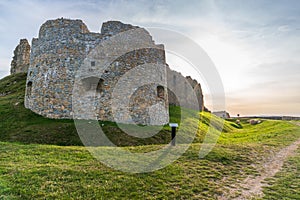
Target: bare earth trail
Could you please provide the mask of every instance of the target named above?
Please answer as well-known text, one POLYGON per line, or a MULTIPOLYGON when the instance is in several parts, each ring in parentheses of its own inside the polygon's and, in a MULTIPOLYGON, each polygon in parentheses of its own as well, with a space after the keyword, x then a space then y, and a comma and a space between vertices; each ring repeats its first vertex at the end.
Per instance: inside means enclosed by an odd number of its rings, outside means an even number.
MULTIPOLYGON (((300 137, 299 139, 290 145, 282 149, 278 152, 266 162, 261 165, 262 168, 260 176, 254 177, 249 177, 244 180, 239 187, 241 188, 241 195, 233 199, 239 200, 250 199, 254 197, 261 197, 263 196, 262 189, 263 186, 268 186, 264 182, 265 179, 273 177, 275 174, 281 170, 286 159, 290 156, 292 156, 300 145, 300 137)), ((228 193, 230 194, 234 193, 238 189, 233 189, 228 193)), ((300 122, 296 124, 300 126, 300 122)), ((223 199, 225 198, 220 198, 223 199)))

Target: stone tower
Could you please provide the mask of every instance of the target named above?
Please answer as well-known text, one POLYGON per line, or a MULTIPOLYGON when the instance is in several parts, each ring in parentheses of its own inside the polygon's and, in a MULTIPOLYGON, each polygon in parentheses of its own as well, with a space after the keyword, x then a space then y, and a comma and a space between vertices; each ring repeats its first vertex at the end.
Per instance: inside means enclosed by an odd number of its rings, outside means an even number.
POLYGON ((28 39, 21 39, 17 47, 15 48, 14 53, 13 59, 11 63, 11 68, 10 73, 12 74, 19 73, 23 73, 27 72, 29 67, 30 61, 30 46, 27 40, 28 39))
POLYGON ((166 89, 163 85, 157 82, 145 84, 141 86, 135 85, 135 81, 127 77, 122 79, 131 89, 135 91, 128 99, 124 98, 128 105, 121 109, 127 109, 128 115, 119 114, 123 111, 118 109, 116 115, 113 114, 112 105, 114 99, 122 99, 126 93, 121 90, 119 96, 113 96, 114 89, 124 75, 138 66, 142 66, 136 73, 142 73, 149 69, 146 64, 154 63, 160 66, 156 70, 150 77, 143 77, 149 79, 159 77, 162 82, 166 82, 166 65, 164 49, 162 45, 156 45, 147 31, 138 27, 115 21, 103 23, 100 33, 92 33, 81 20, 61 19, 46 21, 40 28, 38 38, 33 38, 30 59, 30 66, 28 70, 25 100, 25 107, 39 114, 49 118, 72 118, 74 106, 76 106, 76 118, 115 121, 126 123, 133 123, 158 125, 168 123, 168 99, 166 89), (133 49, 126 49, 129 50, 113 60, 106 66, 98 60, 108 59, 107 53, 117 54, 116 46, 110 46, 103 48, 110 39, 115 37, 122 49, 128 48, 126 43, 131 44, 135 42, 132 36, 135 32, 128 34, 118 38, 118 34, 136 29, 139 33, 138 38, 144 46, 143 48, 133 49), (92 104, 94 112, 85 112, 92 104), (81 98, 74 98, 73 91, 81 98), (154 112, 149 112, 149 108, 153 108, 154 112), (74 91, 74 83, 78 86, 74 91))

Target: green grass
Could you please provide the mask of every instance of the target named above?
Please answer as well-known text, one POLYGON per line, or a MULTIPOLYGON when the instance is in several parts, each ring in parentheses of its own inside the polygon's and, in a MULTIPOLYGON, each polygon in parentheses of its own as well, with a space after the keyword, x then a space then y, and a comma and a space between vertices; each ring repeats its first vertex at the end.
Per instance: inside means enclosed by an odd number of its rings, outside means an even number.
POLYGON ((272 178, 269 179, 265 182, 270 185, 266 187, 265 187, 263 191, 265 195, 263 199, 300 199, 300 149, 299 147, 295 154, 289 158, 288 159, 284 164, 283 169, 272 178))
MULTIPOLYGON (((4 96, 0 97, 0 119, 1 123, 0 126, 1 132, 0 137, 0 141, 7 142, 33 143, 42 144, 50 144, 66 146, 74 145, 78 146, 83 145, 77 133, 73 120, 62 120, 48 119, 38 115, 29 110, 24 107, 24 100, 25 90, 26 74, 16 74, 5 77, 0 82, 0 94, 7 94, 4 96)), ((195 111, 174 106, 170 106, 170 121, 173 122, 188 124, 181 129, 182 134, 194 132, 197 132, 195 142, 202 142, 211 119, 216 134, 219 134, 222 122, 218 117, 203 112, 200 116, 197 111, 195 111), (199 122, 199 118, 202 119, 200 125, 199 122), (183 116, 183 120, 181 122, 181 116, 183 116), (199 129, 197 129, 198 125, 199 123, 199 129)), ((158 133, 153 137, 144 139, 131 136, 125 133, 113 122, 107 122, 99 122, 102 126, 103 131, 112 142, 119 146, 132 146, 156 144, 165 144, 170 142, 170 129, 167 125, 158 133)), ((222 129, 226 132, 233 130, 232 122, 225 122, 224 129, 222 129)), ((135 131, 134 126, 126 125, 132 132, 135 131)))
POLYGON ((286 121, 272 120, 265 120, 261 123, 256 125, 251 125, 246 122, 242 122, 243 129, 236 129, 230 132, 222 134, 219 142, 230 144, 237 143, 241 144, 250 143, 258 143, 256 144, 263 143, 272 146, 284 146, 291 143, 293 141, 299 136, 298 127, 291 123, 286 121), (287 134, 291 137, 286 137, 287 134))
POLYGON ((0 97, 0 122, 1 120, 0 128, 1 132, 0 137, 0 141, 27 143, 39 143, 63 145, 80 145, 82 144, 77 134, 74 124, 72 120, 55 120, 42 117, 32 112, 24 107, 25 84, 26 80, 26 74, 16 74, 3 78, 0 82, 0 94, 7 94, 4 96, 0 97))
MULTIPOLYGON (((15 199, 93 199, 118 199, 122 198, 133 199, 138 199, 142 198, 149 199, 165 198, 176 199, 210 199, 223 192, 223 187, 243 178, 248 174, 256 173, 256 171, 251 165, 254 161, 251 155, 257 153, 250 147, 245 147, 238 145, 228 146, 218 145, 205 159, 198 159, 199 144, 195 144, 178 160, 174 163, 163 169, 154 172, 142 174, 133 174, 116 171, 105 166, 94 159, 91 156, 83 147, 65 147, 31 144, 33 145, 25 145, 9 143, 1 143, 0 150, 1 165, 0 166, 2 186, 2 198, 15 199), (239 173, 242 167, 246 173, 244 174, 239 173)), ((156 148, 155 146, 146 146, 135 149, 142 152, 148 147, 147 151, 156 148)))
MULTIPOLYGON (((165 168, 149 173, 137 174, 133 174, 117 171, 107 167, 94 159, 84 147, 65 147, 57 146, 32 144, 28 145, 11 143, 0 143, 0 187, 0 199, 119 199, 214 199, 218 196, 226 192, 227 188, 250 175, 254 175, 258 173, 256 168, 252 164, 264 159, 264 156, 268 155, 265 148, 261 145, 249 144, 242 145, 236 144, 230 145, 218 144, 204 159, 199 159, 198 155, 200 144, 193 144, 181 158, 165 168)), ((151 146, 129 147, 126 148, 133 148, 135 152, 143 152, 156 149, 163 146, 149 145, 151 146)), ((295 177, 291 180, 286 180, 286 175, 282 174, 283 178, 282 185, 275 187, 291 187, 284 185, 296 180, 295 173, 300 173, 295 170, 290 172, 289 178, 295 177)), ((283 193, 278 189, 278 196, 283 198, 283 193)), ((269 190, 274 192, 273 187, 269 190)))
MULTIPOLYGON (((180 127, 183 136, 195 130, 196 136, 194 142, 180 158, 165 168, 150 173, 134 174, 113 170, 93 158, 86 148, 81 146, 81 143, 72 120, 56 120, 43 118, 24 108, 23 103, 26 74, 17 74, 0 80, 0 94, 8 94, 0 98, 0 199, 113 199, 215 199, 228 191, 228 189, 250 175, 254 176, 259 174, 254 164, 262 162, 273 152, 290 144, 300 137, 300 127, 288 122, 280 121, 265 120, 260 124, 250 126, 244 118, 239 126, 233 120, 225 122, 223 128, 221 119, 209 113, 201 113, 172 106, 170 107, 171 121, 189 125, 180 127), (199 159, 199 151, 206 132, 211 127, 213 137, 220 135, 217 145, 206 157, 199 159), (186 116, 181 122, 181 115, 186 116)), ((265 199, 299 199, 299 161, 300 151, 285 163, 283 171, 268 181, 270 185, 264 189, 265 199)), ((155 137, 148 139, 136 139, 124 133, 112 122, 99 122, 104 124, 103 129, 110 139, 118 145, 133 152, 147 152, 159 149, 170 141, 169 127, 165 126, 155 137)))

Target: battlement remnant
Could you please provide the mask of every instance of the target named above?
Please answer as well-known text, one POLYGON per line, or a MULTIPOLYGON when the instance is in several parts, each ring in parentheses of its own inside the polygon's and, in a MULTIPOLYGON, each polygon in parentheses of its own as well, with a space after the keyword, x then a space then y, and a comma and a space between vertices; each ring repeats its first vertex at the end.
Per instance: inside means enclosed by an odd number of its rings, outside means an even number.
POLYGON ((12 74, 19 73, 23 73, 27 72, 29 67, 30 61, 30 46, 27 40, 28 39, 21 39, 19 43, 15 49, 13 59, 11 63, 11 69, 10 73, 12 74))

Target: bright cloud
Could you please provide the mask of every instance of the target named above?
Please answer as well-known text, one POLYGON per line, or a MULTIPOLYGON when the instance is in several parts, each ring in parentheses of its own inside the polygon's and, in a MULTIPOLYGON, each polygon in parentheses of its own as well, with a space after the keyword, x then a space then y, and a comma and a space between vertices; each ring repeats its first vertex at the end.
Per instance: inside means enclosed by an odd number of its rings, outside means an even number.
MULTIPOLYGON (((227 108, 231 113, 254 114, 287 114, 300 115, 299 97, 300 89, 299 75, 300 63, 300 1, 292 0, 287 2, 283 1, 259 0, 249 1, 229 0, 223 1, 219 0, 187 1, 174 0, 162 1, 155 0, 151 1, 141 0, 130 1, 126 0, 104 1, 90 0, 86 1, 72 0, 63 1, 53 0, 40 1, 36 0, 21 0, 17 1, 0 1, 0 77, 8 75, 12 53, 20 38, 30 38, 37 37, 38 29, 46 20, 63 17, 68 18, 80 18, 86 23, 91 31, 99 31, 102 22, 109 20, 117 20, 145 27, 160 27, 174 30, 186 35, 196 42, 204 49, 215 64, 222 78, 226 94, 227 108)), ((205 93, 209 98, 209 89, 205 85, 202 78, 195 73, 191 68, 185 67, 187 64, 167 54, 168 61, 172 67, 180 71, 185 75, 190 75, 201 82, 205 93)))

